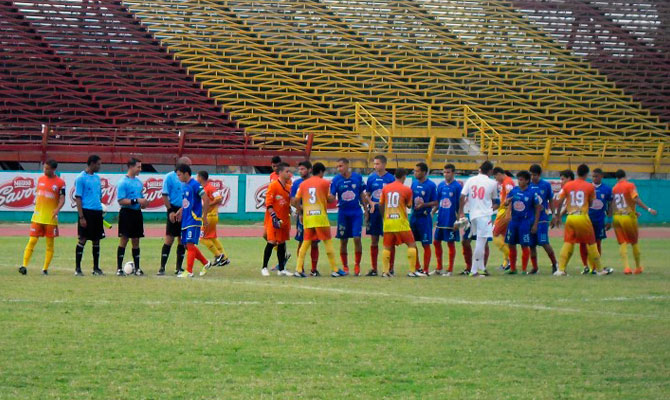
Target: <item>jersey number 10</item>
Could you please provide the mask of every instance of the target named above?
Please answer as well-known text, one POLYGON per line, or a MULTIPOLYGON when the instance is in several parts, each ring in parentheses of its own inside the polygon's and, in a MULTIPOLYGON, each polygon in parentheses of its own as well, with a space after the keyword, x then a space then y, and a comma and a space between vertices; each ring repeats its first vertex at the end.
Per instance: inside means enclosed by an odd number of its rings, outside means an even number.
POLYGON ((399 200, 400 194, 397 192, 391 192, 387 193, 387 201, 388 207, 398 208, 399 204, 399 200))

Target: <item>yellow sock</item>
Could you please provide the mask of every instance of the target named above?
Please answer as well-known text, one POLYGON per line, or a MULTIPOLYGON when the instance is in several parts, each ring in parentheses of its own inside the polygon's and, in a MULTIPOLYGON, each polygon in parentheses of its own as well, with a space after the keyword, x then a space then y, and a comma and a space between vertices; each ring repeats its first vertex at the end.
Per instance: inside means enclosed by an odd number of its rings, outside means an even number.
POLYGON ((328 239, 330 240, 325 240, 323 241, 326 249, 326 252, 329 263, 333 272, 337 272, 338 268, 336 264, 335 252, 333 247, 332 240, 328 239))
POLYGON ((602 270, 601 258, 597 248, 597 246, 594 242, 594 244, 587 245, 587 255, 589 263, 592 269, 598 271, 602 270))
MULTIPOLYGON (((388 274, 390 270, 390 265, 391 251, 385 248, 382 251, 383 271, 383 272, 388 274)), ((410 264, 413 265, 415 264, 410 264)))
POLYGON ((43 267, 43 270, 47 270, 52 260, 54 253, 54 238, 51 238, 47 237, 46 240, 46 246, 45 259, 43 267))
POLYGON ((201 239, 200 242, 204 245, 212 252, 214 256, 216 256, 220 255, 220 254, 217 250, 216 246, 214 244, 212 239, 201 239))
POLYGON ((505 264, 509 262, 509 246, 505 243, 504 239, 504 235, 499 235, 493 238, 493 242, 496 246, 503 254, 503 263, 506 263, 505 264))
POLYGON ((33 253, 35 247, 38 241, 38 237, 30 237, 28 243, 25 248, 24 252, 23 261, 23 267, 27 267, 29 263, 33 253))
POLYGON ((559 255, 559 270, 565 272, 568 263, 572 255, 574 248, 574 244, 565 242, 563 245, 561 251, 559 255))
POLYGON ((623 263, 625 269, 629 269, 630 267, 628 259, 627 250, 627 245, 626 243, 622 243, 619 247, 619 252, 622 259, 623 263))
POLYGON ((219 239, 217 238, 212 239, 212 240, 219 254, 224 256, 224 258, 228 258, 228 257, 219 239))
POLYGON ((632 245, 633 254, 635 262, 637 268, 641 268, 641 252, 639 248, 639 244, 637 243, 633 244, 632 245))
MULTIPOLYGON (((306 254, 308 250, 311 246, 311 241, 307 240, 304 240, 301 247, 300 248, 298 254, 297 262, 296 271, 302 273, 304 270, 304 261, 306 254)), ((332 244, 331 247, 332 249, 332 244)))
POLYGON ((418 253, 417 248, 413 247, 409 247, 407 251, 408 263, 409 261, 409 267, 410 271, 415 272, 416 270, 416 262, 418 253))

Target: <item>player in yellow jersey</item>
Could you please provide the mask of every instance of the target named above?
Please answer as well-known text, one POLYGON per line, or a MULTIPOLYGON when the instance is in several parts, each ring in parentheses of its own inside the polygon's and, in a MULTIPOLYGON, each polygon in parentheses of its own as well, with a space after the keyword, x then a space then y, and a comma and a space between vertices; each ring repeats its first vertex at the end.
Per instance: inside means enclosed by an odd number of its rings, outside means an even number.
MULTIPOLYGON (((209 176, 208 172, 203 170, 198 172, 196 179, 203 188, 209 200, 209 209, 203 211, 207 219, 207 226, 201 230, 201 238, 200 242, 206 246, 216 258, 206 265, 213 266, 223 266, 228 265, 230 261, 220 241, 217 236, 217 225, 219 220, 218 209, 221 204, 223 199, 220 191, 215 188, 209 180, 209 176)), ((206 274, 208 270, 204 269, 200 272, 201 276, 206 274)))
POLYGON ((319 240, 323 242, 325 246, 327 255, 332 272, 330 276, 335 277, 345 276, 346 272, 336 267, 335 255, 331 237, 330 224, 327 214, 327 204, 334 201, 335 197, 330 192, 330 182, 324 179, 325 167, 323 163, 315 163, 312 168, 313 176, 305 180, 301 183, 293 200, 293 206, 297 208, 298 214, 302 212, 304 229, 303 236, 303 242, 298 254, 297 267, 294 276, 304 278, 304 259, 307 252, 310 249, 312 241, 319 240))
POLYGON ((384 236, 383 240, 384 248, 382 256, 384 269, 382 277, 391 277, 390 268, 391 251, 396 245, 406 244, 408 247, 409 277, 425 277, 427 275, 417 268, 416 262, 417 256, 417 250, 414 237, 412 233, 407 215, 407 209, 412 207, 413 197, 413 193, 411 189, 403 184, 407 173, 404 168, 397 168, 395 174, 395 181, 384 186, 379 202, 380 210, 383 216, 383 228, 384 236))
POLYGON ((49 266, 54 254, 54 240, 58 235, 58 214, 65 202, 65 182, 59 177, 55 175, 58 164, 55 160, 50 159, 45 162, 44 167, 44 176, 39 178, 37 184, 35 209, 31 219, 30 238, 28 243, 24 251, 23 263, 19 270, 21 274, 25 275, 34 249, 39 237, 46 236, 46 251, 42 274, 47 275, 49 266))

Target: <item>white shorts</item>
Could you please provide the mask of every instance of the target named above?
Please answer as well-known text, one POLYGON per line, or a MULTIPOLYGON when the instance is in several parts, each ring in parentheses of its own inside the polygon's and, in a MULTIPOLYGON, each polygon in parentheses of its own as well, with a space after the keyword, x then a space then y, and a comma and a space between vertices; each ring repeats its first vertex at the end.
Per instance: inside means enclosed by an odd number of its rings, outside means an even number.
POLYGON ((476 236, 479 238, 493 238, 493 225, 491 216, 482 216, 470 220, 471 225, 470 230, 470 237, 476 236))

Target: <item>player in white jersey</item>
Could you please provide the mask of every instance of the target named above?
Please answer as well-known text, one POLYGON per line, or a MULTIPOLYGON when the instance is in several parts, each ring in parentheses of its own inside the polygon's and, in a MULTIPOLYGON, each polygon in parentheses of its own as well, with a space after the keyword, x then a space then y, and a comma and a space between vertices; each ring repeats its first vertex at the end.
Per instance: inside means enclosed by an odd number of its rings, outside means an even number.
POLYGON ((479 167, 479 174, 468 179, 463 188, 459 208, 459 217, 464 218, 464 210, 466 206, 469 208, 470 227, 471 235, 476 235, 476 243, 474 253, 474 257, 471 270, 471 276, 485 276, 477 272, 484 269, 485 249, 488 239, 493 236, 493 224, 491 218, 498 205, 493 203, 493 200, 498 198, 497 182, 490 177, 493 169, 493 163, 486 161, 479 167))

